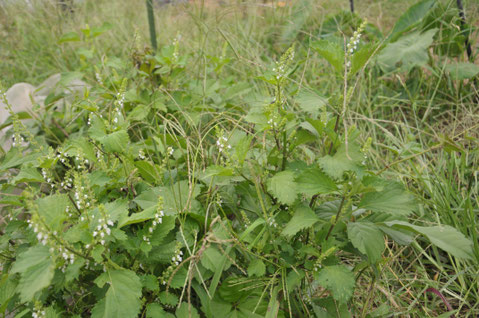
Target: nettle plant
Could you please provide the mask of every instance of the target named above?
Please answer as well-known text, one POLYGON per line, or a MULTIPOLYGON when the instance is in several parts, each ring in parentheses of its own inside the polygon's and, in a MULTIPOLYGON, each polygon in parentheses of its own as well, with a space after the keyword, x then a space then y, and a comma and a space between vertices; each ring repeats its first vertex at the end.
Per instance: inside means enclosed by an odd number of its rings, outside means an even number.
MULTIPOLYGON (((236 108, 228 112, 216 112, 213 98, 210 107, 204 108, 205 96, 188 95, 189 81, 176 75, 185 70, 176 43, 154 55, 147 53, 134 55, 135 67, 130 79, 120 79, 112 64, 113 74, 102 76, 98 67, 94 70, 98 83, 73 104, 71 117, 61 119, 71 123, 72 129, 61 142, 47 143, 48 137, 32 135, 12 112, 14 136, 25 139, 9 151, 1 161, 2 191, 22 193, 2 197, 1 249, 0 306, 2 312, 36 317, 65 316, 117 317, 246 317, 365 316, 370 308, 371 293, 359 307, 352 300, 358 278, 365 273, 374 279, 387 259, 383 254, 389 240, 408 245, 418 233, 440 248, 457 257, 470 258, 470 242, 450 226, 424 227, 408 223, 407 218, 417 207, 416 201, 398 181, 381 178, 382 173, 369 170, 367 156, 371 140, 361 143, 359 132, 344 121, 358 71, 366 65, 368 58, 360 58, 359 29, 341 51, 325 44, 315 46, 338 64, 345 92, 329 99, 332 109, 325 108, 326 103, 309 91, 292 96, 288 93, 289 79, 296 68, 293 48, 288 49, 280 60, 260 77, 271 87, 272 98, 258 107, 251 107, 247 114, 236 108), (181 108, 181 101, 196 99, 202 113, 181 108), (177 95, 168 100, 169 86, 177 95), (297 111, 296 104, 309 111, 297 111)), ((220 57, 215 68, 221 67, 226 58, 220 57)))

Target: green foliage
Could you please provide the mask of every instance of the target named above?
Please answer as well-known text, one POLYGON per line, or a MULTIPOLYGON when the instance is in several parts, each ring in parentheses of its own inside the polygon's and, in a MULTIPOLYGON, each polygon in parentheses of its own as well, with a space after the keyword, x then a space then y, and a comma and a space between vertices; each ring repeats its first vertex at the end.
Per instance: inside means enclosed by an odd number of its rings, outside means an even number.
POLYGON ((414 66, 423 66, 427 64, 429 57, 427 53, 428 48, 433 42, 433 37, 437 31, 436 29, 431 29, 421 34, 419 31, 410 34, 401 38, 395 42, 390 43, 386 46, 378 57, 378 62, 385 71, 390 71, 396 68, 406 71, 410 71, 414 66))
POLYGON ((354 274, 344 265, 336 265, 334 266, 327 266, 321 270, 318 276, 318 283, 324 287, 332 291, 334 299, 340 303, 344 303, 348 301, 352 296, 355 284, 354 274))
MULTIPOLYGON (((240 58, 227 33, 222 33, 222 55, 208 56, 203 49, 187 52, 178 35, 171 44, 162 44, 155 53, 137 40, 126 56, 114 57, 112 51, 98 56, 99 45, 95 39, 113 26, 107 23, 58 37, 58 51, 81 45, 76 53, 82 62, 70 72, 62 73, 61 85, 66 85, 79 78, 89 81, 82 94, 64 105, 64 111, 51 110, 34 128, 22 126, 17 117, 9 119, 15 133, 25 137, 30 143, 17 145, 0 158, 1 190, 19 194, 0 199, 2 217, 10 221, 0 227, 0 308, 4 312, 25 315, 45 311, 48 316, 92 317, 366 317, 374 286, 363 287, 365 275, 374 284, 393 267, 398 245, 409 252, 432 244, 439 267, 449 271, 462 262, 474 260, 475 246, 464 234, 450 226, 416 226, 414 217, 424 217, 428 194, 422 200, 407 190, 416 188, 406 173, 399 178, 388 168, 425 154, 413 140, 404 148, 382 145, 377 134, 349 124, 357 114, 353 101, 356 88, 359 88, 358 105, 370 93, 361 86, 363 76, 383 76, 382 71, 419 72, 422 66, 455 79, 472 79, 479 73, 470 63, 448 63, 440 73, 427 51, 434 44, 436 28, 417 29, 435 1, 423 1, 403 13, 384 47, 375 41, 383 35, 357 16, 344 12, 326 19, 322 33, 327 38, 287 49, 272 68, 268 57, 258 57, 261 67, 241 74, 235 68, 240 58), (295 71, 324 58, 335 71, 323 86, 295 71), (338 24, 349 39, 336 38, 338 24), (398 157, 397 162, 381 156, 389 151, 398 157)), ((294 7, 292 20, 279 36, 283 43, 302 40, 313 2, 304 1, 294 7)), ((461 151, 454 138, 448 138, 450 149, 461 151)), ((383 306, 368 315, 390 314, 383 306)), ((411 89, 396 98, 401 100, 416 93, 411 89)), ((384 83, 384 94, 396 94, 384 83)))

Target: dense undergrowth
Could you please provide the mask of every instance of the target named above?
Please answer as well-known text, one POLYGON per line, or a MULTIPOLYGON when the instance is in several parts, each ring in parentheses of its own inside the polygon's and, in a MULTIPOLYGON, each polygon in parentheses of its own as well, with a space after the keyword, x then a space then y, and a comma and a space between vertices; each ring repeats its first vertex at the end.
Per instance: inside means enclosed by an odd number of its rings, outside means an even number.
MULTIPOLYGON (((424 1, 418 2, 357 6, 357 14, 339 10, 333 2, 320 5, 309 1, 272 5, 245 3, 214 5, 186 5, 156 8, 160 47, 155 53, 147 43, 146 11, 134 1, 84 1, 69 12, 40 0, 29 7, 12 3, 0 8, 2 40, 8 49, 1 52, 2 92, 19 80, 38 83, 53 73, 62 72, 61 86, 80 78, 90 85, 70 104, 63 104, 63 94, 51 94, 35 114, 12 114, 6 124, 16 146, 0 155, 1 190, 0 307, 4 316, 181 317, 337 317, 440 316, 475 317, 479 314, 478 167, 478 67, 466 55, 464 43, 467 36, 475 49, 475 27, 461 24, 454 1, 424 1), (383 10, 392 17, 379 18, 383 10)), ((466 7, 470 21, 477 21, 479 7, 471 2, 466 7)))

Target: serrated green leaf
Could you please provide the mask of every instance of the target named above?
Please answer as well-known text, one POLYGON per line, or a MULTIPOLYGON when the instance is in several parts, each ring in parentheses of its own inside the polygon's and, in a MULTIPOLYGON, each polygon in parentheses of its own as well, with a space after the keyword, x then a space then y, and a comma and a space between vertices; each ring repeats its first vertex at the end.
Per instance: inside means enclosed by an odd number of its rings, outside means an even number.
POLYGON ((152 184, 156 184, 160 179, 159 173, 159 169, 154 165, 149 162, 145 161, 138 161, 134 163, 143 178, 148 182, 152 184))
POLYGON ((159 291, 159 285, 158 278, 155 276, 150 274, 148 275, 144 275, 140 277, 143 287, 151 291, 159 291))
POLYGON ((160 304, 155 303, 151 303, 147 305, 146 310, 146 317, 149 318, 176 318, 173 314, 166 312, 160 304))
POLYGON ((325 40, 320 40, 312 43, 312 47, 315 51, 329 62, 334 68, 338 73, 342 74, 343 70, 344 58, 344 50, 338 44, 325 40))
POLYGON ((69 282, 74 280, 78 278, 79 277, 81 268, 84 266, 85 262, 86 261, 82 258, 76 258, 73 264, 67 266, 67 268, 65 272, 65 278, 66 282, 69 282))
POLYGON ((310 168, 303 171, 296 180, 298 192, 307 196, 310 196, 318 194, 325 194, 333 192, 337 190, 337 187, 334 181, 324 173, 318 168, 310 168))
POLYGON ((247 270, 248 274, 249 277, 253 276, 262 277, 265 273, 266 269, 265 265, 261 259, 257 258, 254 258, 250 263, 247 270))
POLYGON ((274 176, 268 180, 268 189, 281 203, 290 205, 296 200, 297 196, 297 186, 294 180, 295 176, 294 172, 290 171, 283 171, 278 173, 274 176))
POLYGON ((371 264, 373 264, 380 260, 385 247, 383 235, 379 229, 372 223, 364 221, 357 222, 348 222, 347 229, 348 237, 355 248, 356 247, 361 253, 366 254, 371 264))
POLYGON ((183 302, 176 311, 175 313, 177 318, 200 318, 200 317, 195 307, 191 304, 189 304, 185 302, 183 302))
POLYGON ((314 116, 318 116, 324 108, 327 102, 327 99, 314 92, 303 90, 296 96, 296 101, 301 109, 310 114, 314 116))
POLYGON ((375 212, 383 212, 395 215, 400 215, 407 216, 418 206, 413 196, 404 190, 403 186, 395 182, 390 182, 384 187, 382 191, 373 192, 369 192, 364 195, 359 204, 358 207, 375 212))
POLYGON ((128 133, 124 130, 119 130, 102 137, 98 139, 103 145, 104 146, 106 151, 111 152, 123 152, 126 148, 129 143, 129 138, 128 133))
POLYGON ((16 184, 24 182, 45 182, 45 181, 41 173, 34 167, 29 167, 23 166, 17 176, 15 176, 12 180, 13 183, 16 184))
POLYGON ((50 229, 56 231, 62 231, 64 221, 68 218, 66 211, 67 206, 70 204, 67 195, 63 194, 57 194, 38 199, 34 202, 38 205, 38 212, 50 229))
POLYGON ((39 245, 35 245, 19 255, 11 270, 12 273, 19 273, 21 276, 20 281, 17 287, 17 290, 20 294, 22 301, 26 302, 31 301, 34 297, 35 293, 49 286, 54 274, 54 263, 50 255, 48 246, 39 245))
POLYGON ((355 279, 354 275, 346 266, 342 265, 336 265, 334 266, 329 266, 325 267, 319 272, 318 279, 318 283, 323 287, 327 289, 332 292, 333 298, 337 301, 341 303, 346 303, 350 299, 353 294, 354 289, 355 285, 355 279))
POLYGON ((354 53, 351 58, 351 71, 350 69, 351 74, 355 74, 356 73, 364 67, 376 49, 375 45, 368 44, 363 46, 360 49, 354 53))
POLYGON ((353 140, 349 140, 349 143, 347 149, 345 144, 340 145, 337 151, 333 156, 327 155, 323 157, 318 159, 319 164, 325 173, 332 177, 337 179, 341 178, 344 172, 349 171, 356 171, 360 168, 361 163, 364 159, 364 155, 362 153, 358 144, 353 140))
POLYGON ((433 244, 454 256, 459 258, 470 259, 472 258, 472 242, 456 229, 450 226, 446 225, 427 227, 413 225, 403 221, 391 221, 389 222, 385 222, 386 225, 394 228, 396 227, 405 229, 423 235, 433 244))
POLYGON ((104 300, 104 304, 103 308, 98 308, 95 317, 114 318, 118 318, 122 317, 126 318, 130 317, 133 318, 137 317, 141 307, 141 303, 140 299, 142 287, 140 280, 134 272, 129 270, 122 269, 120 270, 108 270, 104 274, 105 280, 109 285, 109 287, 104 300))
POLYGON ((302 206, 295 210, 294 215, 283 230, 281 234, 285 236, 292 236, 301 230, 312 226, 321 219, 308 207, 302 206))
MULTIPOLYGON (((204 252, 201 259, 201 264, 206 268, 213 272, 217 272, 219 264, 220 265, 217 261, 221 259, 225 256, 218 249, 212 246, 209 246, 204 252)), ((222 269, 224 270, 228 269, 231 265, 231 261, 227 260, 224 265, 222 269)))
POLYGON ((15 295, 15 291, 18 284, 12 277, 14 276, 3 275, 2 277, 1 275, 0 286, 0 312, 5 312, 5 311, 9 304, 9 302, 13 297, 15 295))

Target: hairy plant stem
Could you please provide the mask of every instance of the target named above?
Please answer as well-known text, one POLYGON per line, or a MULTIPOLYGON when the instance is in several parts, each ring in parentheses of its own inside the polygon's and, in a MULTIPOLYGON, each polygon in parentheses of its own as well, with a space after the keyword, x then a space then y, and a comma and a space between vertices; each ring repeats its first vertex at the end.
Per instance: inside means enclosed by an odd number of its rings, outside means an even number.
POLYGON ((344 205, 345 199, 346 199, 346 195, 344 195, 342 199, 337 212, 336 215, 334 222, 330 227, 326 236, 325 241, 327 241, 333 229, 337 223, 341 212, 344 205))

